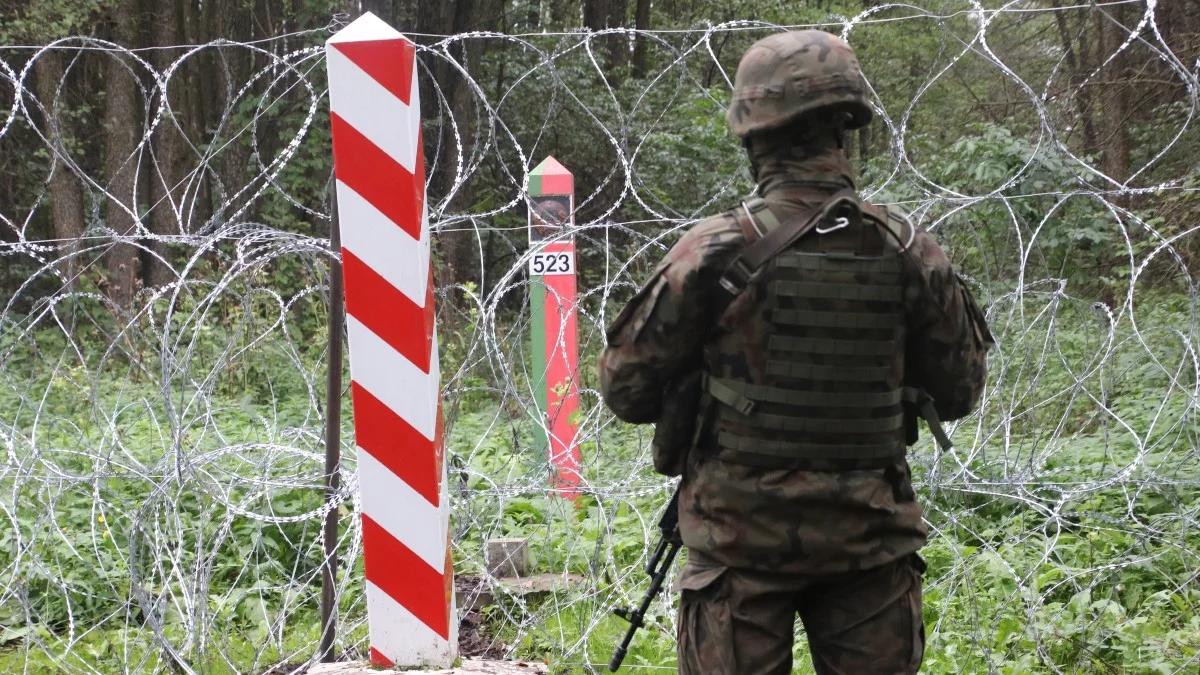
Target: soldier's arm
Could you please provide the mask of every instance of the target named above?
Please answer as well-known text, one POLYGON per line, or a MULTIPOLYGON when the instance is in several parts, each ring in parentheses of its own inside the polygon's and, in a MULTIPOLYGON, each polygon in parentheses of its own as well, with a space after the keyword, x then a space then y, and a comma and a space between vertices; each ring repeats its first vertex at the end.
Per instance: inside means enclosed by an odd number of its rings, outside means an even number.
POLYGON ((600 389, 604 400, 620 419, 634 423, 647 423, 657 420, 661 411, 663 389, 672 380, 701 361, 703 347, 714 319, 711 315, 717 280, 743 240, 735 221, 728 217, 716 217, 702 222, 687 232, 668 253, 648 282, 617 317, 607 331, 607 344, 599 360, 600 389))
POLYGON ((957 276, 944 252, 928 232, 919 231, 909 252, 915 276, 907 298, 909 329, 906 359, 906 384, 922 388, 933 397, 939 416, 944 420, 954 420, 969 414, 980 398, 986 380, 986 352, 994 342, 982 314, 967 288, 957 276))

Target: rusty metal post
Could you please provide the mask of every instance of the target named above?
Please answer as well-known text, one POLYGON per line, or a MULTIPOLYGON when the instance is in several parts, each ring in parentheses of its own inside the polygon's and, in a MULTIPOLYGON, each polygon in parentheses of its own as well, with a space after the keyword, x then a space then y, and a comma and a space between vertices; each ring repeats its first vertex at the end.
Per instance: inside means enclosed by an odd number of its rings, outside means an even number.
POLYGON ((337 508, 332 506, 340 488, 340 433, 343 361, 344 305, 343 278, 340 257, 341 246, 336 204, 336 191, 331 180, 330 195, 330 246, 333 254, 330 258, 329 279, 328 323, 329 327, 325 433, 325 495, 329 510, 325 516, 323 527, 323 541, 324 559, 321 576, 322 582, 320 606, 321 634, 319 653, 321 662, 334 661, 333 648, 336 635, 337 611, 336 602, 337 546, 339 531, 337 508))

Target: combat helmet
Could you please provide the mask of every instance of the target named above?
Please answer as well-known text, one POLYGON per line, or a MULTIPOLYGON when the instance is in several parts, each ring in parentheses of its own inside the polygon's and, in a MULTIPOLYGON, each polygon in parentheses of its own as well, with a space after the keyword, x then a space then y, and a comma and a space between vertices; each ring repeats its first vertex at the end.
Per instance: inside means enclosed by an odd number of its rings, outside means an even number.
POLYGON ((819 30, 802 30, 774 34, 754 43, 742 58, 737 69, 731 103, 727 113, 727 120, 733 132, 743 139, 751 134, 782 127, 803 115, 822 109, 843 110, 847 113, 846 128, 851 129, 864 126, 870 122, 872 115, 860 66, 851 46, 836 36, 819 30))

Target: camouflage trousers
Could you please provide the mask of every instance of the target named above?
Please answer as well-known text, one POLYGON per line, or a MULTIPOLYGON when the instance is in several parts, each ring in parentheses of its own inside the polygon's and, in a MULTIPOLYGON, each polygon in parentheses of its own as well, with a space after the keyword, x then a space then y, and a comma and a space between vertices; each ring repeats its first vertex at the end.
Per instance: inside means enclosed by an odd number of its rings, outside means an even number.
POLYGON ((797 614, 804 626, 817 674, 891 675, 897 673, 917 673, 924 653, 924 629, 921 605, 921 582, 925 564, 915 553, 874 569, 834 575, 811 576, 773 573, 720 566, 692 553, 681 575, 682 595, 679 616, 679 672, 684 675, 786 675, 792 671, 792 650, 797 614))

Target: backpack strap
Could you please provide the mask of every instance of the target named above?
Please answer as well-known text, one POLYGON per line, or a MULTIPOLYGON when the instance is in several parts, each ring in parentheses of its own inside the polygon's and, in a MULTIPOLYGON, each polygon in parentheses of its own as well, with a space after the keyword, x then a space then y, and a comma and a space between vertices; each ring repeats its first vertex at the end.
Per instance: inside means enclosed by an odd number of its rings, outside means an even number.
POLYGON ((735 217, 748 244, 752 244, 763 237, 766 233, 779 227, 780 223, 778 219, 770 209, 766 201, 761 196, 755 196, 749 200, 742 202, 740 206, 734 210, 735 217))
POLYGON ((900 252, 907 250, 913 243, 916 233, 916 229, 900 209, 893 207, 869 204, 863 206, 863 213, 897 243, 900 252))
MULTIPOLYGON (((725 293, 718 296, 716 316, 720 316, 731 302, 744 291, 754 276, 768 263, 819 224, 837 218, 846 218, 850 223, 855 219, 861 220, 861 205, 853 188, 846 188, 836 193, 805 219, 792 220, 767 229, 765 233, 750 242, 727 268, 718 282, 725 293)), ((768 208, 763 208, 756 213, 749 203, 743 203, 743 208, 751 221, 771 212, 768 208)))

